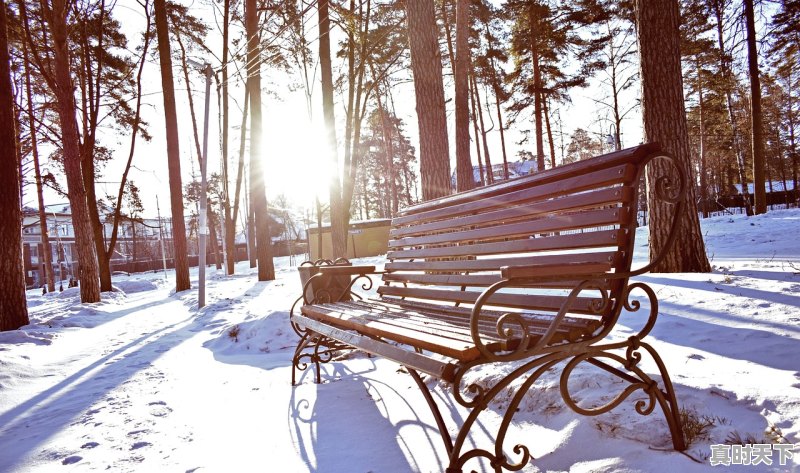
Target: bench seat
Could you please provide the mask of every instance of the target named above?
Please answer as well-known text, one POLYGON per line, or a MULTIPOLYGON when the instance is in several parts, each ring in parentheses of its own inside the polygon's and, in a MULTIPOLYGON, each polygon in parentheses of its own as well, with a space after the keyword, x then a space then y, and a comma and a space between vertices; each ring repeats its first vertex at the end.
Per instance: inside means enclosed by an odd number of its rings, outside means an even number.
MULTIPOLYGON (((465 362, 477 359, 480 355, 471 334, 470 327, 471 309, 419 302, 387 299, 368 299, 359 301, 349 301, 302 306, 301 312, 308 317, 341 329, 350 330, 384 340, 389 340, 417 348, 465 362)), ((479 325, 480 334, 488 349, 500 352, 518 348, 520 338, 508 338, 497 335, 497 321, 507 312, 482 310, 479 325)), ((597 318, 566 317, 560 322, 556 334, 551 340, 552 344, 588 338, 601 324, 597 318)), ((553 315, 549 313, 519 312, 526 324, 533 344, 547 331, 553 320, 553 315)))

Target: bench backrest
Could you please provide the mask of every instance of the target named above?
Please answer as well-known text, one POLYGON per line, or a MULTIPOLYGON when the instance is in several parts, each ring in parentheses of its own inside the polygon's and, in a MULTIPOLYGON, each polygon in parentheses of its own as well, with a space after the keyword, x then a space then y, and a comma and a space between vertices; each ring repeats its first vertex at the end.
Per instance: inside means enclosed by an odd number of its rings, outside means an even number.
MULTIPOLYGON (((501 279, 500 269, 505 266, 540 264, 563 266, 567 271, 576 264, 593 263, 602 271, 623 272, 630 270, 642 164, 658 149, 657 145, 643 145, 515 179, 430 201, 406 209, 393 219, 383 285, 377 291, 384 297, 469 307, 486 287, 501 279)), ((513 286, 499 291, 489 299, 490 308, 506 311, 556 312, 566 298, 566 290, 575 282, 561 281, 535 285, 513 286)), ((592 306, 598 302, 598 293, 577 299, 570 314, 604 320, 614 304, 609 304, 598 314, 592 306)), ((611 299, 618 298, 627 281, 612 281, 611 299)))

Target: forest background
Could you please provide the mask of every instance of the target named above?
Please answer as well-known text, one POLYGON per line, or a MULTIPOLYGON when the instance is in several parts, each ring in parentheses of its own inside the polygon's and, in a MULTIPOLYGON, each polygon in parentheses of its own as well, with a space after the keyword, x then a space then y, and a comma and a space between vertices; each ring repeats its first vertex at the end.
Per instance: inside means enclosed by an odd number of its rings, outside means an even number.
MULTIPOLYGON (((152 199, 168 184, 176 260, 176 291, 189 288, 185 256, 186 222, 215 246, 223 220, 229 249, 239 222, 247 222, 251 241, 270 241, 267 194, 274 208, 310 204, 320 216, 326 206, 332 217, 335 253, 350 218, 390 217, 409 204, 510 177, 510 163, 518 159, 535 163, 530 169, 542 170, 644 140, 636 115, 641 108, 640 62, 642 7, 649 2, 516 0, 499 3, 461 0, 388 2, 372 1, 262 2, 251 0, 184 4, 164 1, 18 0, 4 5, 20 172, 21 202, 42 208, 46 199, 69 198, 83 276, 82 301, 99 300, 99 290, 110 290, 108 259, 115 245, 97 234, 101 219, 133 218, 153 210, 152 199), (210 87, 210 144, 203 144, 203 90, 207 76, 210 87), (202 199, 200 190, 204 153, 207 159, 209 200, 202 199), (580 97, 588 96, 592 106, 574 107, 580 97)), ((705 213, 722 197, 754 184, 754 197, 742 200, 748 214, 766 211, 764 190, 781 181, 784 190, 797 188, 798 58, 800 1, 687 0, 650 2, 654 12, 666 7, 667 29, 679 24, 680 58, 664 50, 664 61, 680 60, 689 154, 683 158, 693 175, 693 202, 705 213)), ((268 245, 258 245, 251 264, 259 264, 259 280, 274 278, 268 245)))

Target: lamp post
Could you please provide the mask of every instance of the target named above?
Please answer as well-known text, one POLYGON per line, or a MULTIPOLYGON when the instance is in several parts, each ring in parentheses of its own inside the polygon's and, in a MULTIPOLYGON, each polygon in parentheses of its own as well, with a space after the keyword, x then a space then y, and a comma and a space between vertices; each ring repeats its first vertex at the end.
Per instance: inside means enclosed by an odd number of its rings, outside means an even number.
MULTIPOLYGON (((198 234, 199 238, 198 287, 198 308, 205 307, 205 279, 206 251, 208 231, 207 216, 207 183, 206 174, 208 158, 208 135, 211 80, 213 73, 210 63, 205 63, 202 67, 202 71, 205 75, 206 79, 204 120, 203 154, 201 160, 201 179, 199 221, 199 225, 198 234)), ((196 68, 201 66, 194 61, 189 60, 196 68)))

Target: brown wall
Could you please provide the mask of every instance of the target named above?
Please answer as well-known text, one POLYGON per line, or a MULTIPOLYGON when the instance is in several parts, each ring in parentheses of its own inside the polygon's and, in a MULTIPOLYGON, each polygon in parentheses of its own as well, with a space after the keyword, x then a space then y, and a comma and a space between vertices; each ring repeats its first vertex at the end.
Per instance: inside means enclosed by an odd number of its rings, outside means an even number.
MULTIPOLYGON (((386 254, 388 247, 388 241, 390 225, 390 219, 368 221, 351 223, 347 238, 347 259, 386 254)), ((318 237, 319 233, 315 227, 309 228, 308 233, 308 243, 310 258, 313 261, 320 259, 332 259, 332 247, 330 226, 322 226, 322 256, 318 255, 318 237)))

